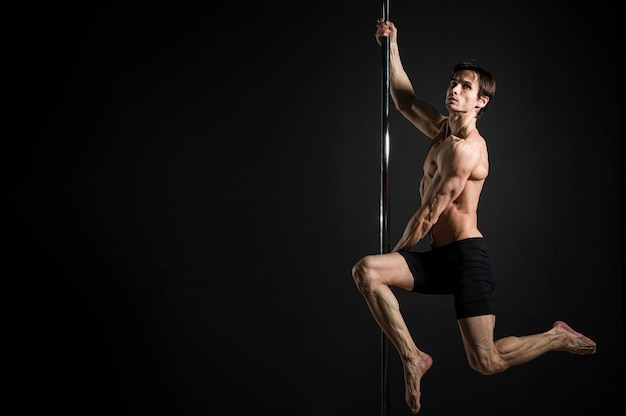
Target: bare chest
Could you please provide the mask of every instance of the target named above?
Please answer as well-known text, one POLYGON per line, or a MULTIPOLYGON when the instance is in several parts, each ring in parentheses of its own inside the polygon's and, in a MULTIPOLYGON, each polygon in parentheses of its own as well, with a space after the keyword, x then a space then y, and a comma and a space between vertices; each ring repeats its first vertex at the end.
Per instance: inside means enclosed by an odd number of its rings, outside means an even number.
POLYGON ((455 142, 462 140, 457 137, 452 135, 445 137, 445 132, 442 132, 439 136, 433 139, 427 152, 424 162, 423 168, 425 177, 430 178, 434 175, 437 170, 443 153, 448 152, 455 142))

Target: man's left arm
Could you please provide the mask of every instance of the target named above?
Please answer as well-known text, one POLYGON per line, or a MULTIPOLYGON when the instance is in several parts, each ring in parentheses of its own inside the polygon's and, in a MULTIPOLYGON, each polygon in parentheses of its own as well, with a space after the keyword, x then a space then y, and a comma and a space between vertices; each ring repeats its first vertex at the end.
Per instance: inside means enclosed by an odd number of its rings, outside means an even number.
POLYGON ((408 250, 417 244, 429 232, 433 225, 437 223, 441 215, 461 194, 468 179, 480 160, 480 150, 463 142, 456 142, 448 149, 440 154, 437 162, 438 168, 432 178, 428 188, 422 198, 422 204, 409 221, 401 238, 392 251, 408 250))

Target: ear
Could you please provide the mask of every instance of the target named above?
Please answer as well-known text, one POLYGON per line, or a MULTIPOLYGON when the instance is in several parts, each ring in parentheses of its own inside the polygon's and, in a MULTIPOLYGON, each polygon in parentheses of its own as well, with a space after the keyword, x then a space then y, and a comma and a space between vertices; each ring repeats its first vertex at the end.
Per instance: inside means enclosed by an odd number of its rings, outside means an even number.
POLYGON ((476 107, 477 108, 482 108, 486 106, 489 101, 489 97, 485 96, 480 96, 482 97, 479 97, 476 107))

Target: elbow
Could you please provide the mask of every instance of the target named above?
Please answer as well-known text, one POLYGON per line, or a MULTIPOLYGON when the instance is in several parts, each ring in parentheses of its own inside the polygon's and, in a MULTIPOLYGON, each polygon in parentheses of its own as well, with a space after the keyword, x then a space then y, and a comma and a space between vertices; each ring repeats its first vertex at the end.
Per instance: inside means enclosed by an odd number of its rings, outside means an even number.
POLYGON ((411 107, 412 106, 408 103, 396 101, 395 104, 395 106, 396 110, 400 112, 401 114, 406 115, 408 111, 411 107))
POLYGON ((400 113, 404 114, 410 112, 415 102, 415 96, 410 92, 406 90, 394 90, 391 92, 392 97, 395 107, 400 113))
POLYGON ((421 228, 419 231, 420 239, 427 235, 428 234, 435 223, 435 222, 426 221, 421 224, 421 228))
POLYGON ((431 230, 432 226, 436 223, 436 219, 433 218, 432 215, 425 215, 417 220, 414 226, 414 231, 418 237, 418 240, 427 234, 431 230))
POLYGON ((435 216, 432 212, 430 216, 429 214, 424 220, 421 225, 422 225, 422 229, 421 231, 425 236, 437 222, 439 218, 439 214, 435 216))
POLYGON ((447 195, 437 195, 433 200, 428 213, 424 219, 429 228, 436 224, 440 217, 445 211, 448 207, 449 203, 449 198, 447 198, 447 195))

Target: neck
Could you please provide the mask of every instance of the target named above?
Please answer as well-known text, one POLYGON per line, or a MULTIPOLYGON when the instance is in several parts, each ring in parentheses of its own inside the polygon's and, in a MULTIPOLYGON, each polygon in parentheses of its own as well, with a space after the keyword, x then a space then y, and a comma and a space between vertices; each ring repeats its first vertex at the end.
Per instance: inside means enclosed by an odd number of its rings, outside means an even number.
POLYGON ((476 124, 477 118, 472 114, 460 114, 450 114, 448 118, 448 133, 461 138, 464 138, 474 131, 477 131, 476 124))

